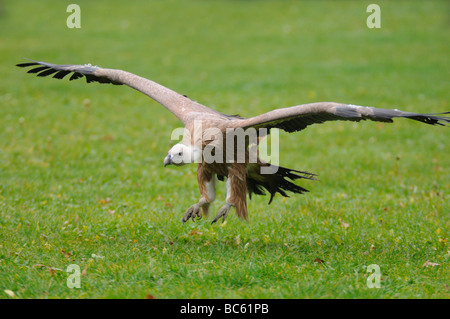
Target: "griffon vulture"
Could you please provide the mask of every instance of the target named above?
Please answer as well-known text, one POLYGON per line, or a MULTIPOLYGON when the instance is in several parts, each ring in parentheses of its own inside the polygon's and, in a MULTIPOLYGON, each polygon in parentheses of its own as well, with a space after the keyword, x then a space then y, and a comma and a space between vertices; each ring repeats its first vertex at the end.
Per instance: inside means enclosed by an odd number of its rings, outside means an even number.
POLYGON ((384 122, 393 122, 393 118, 401 117, 418 121, 432 125, 446 125, 450 123, 449 112, 437 114, 419 114, 395 110, 328 102, 313 103, 277 109, 254 117, 244 118, 234 115, 227 115, 207 107, 150 80, 122 70, 102 68, 90 65, 60 65, 30 60, 32 62, 16 64, 20 67, 32 67, 27 73, 35 73, 40 77, 52 75, 59 80, 72 73, 70 80, 85 77, 87 82, 111 83, 117 85, 125 84, 147 95, 168 109, 185 125, 185 133, 182 141, 171 148, 164 160, 164 166, 171 164, 179 165, 197 162, 197 177, 201 196, 198 202, 190 207, 184 214, 182 221, 199 219, 208 213, 208 208, 215 198, 216 178, 222 181, 226 178, 227 200, 211 223, 217 222, 221 217, 224 222, 231 207, 235 207, 238 216, 247 220, 247 211, 246 196, 248 192, 250 199, 252 194, 265 195, 265 189, 271 196, 269 204, 276 192, 287 198, 287 191, 294 193, 304 193, 306 189, 293 183, 296 179, 315 179, 315 174, 277 166, 274 172, 267 174, 262 173, 262 169, 271 165, 257 157, 256 161, 249 162, 249 149, 258 147, 259 139, 253 145, 247 139, 244 149, 233 149, 234 153, 231 162, 226 153, 231 151, 224 146, 226 137, 234 130, 240 129, 278 128, 288 132, 294 132, 306 129, 309 125, 338 120, 355 121, 368 120, 384 122), (215 142, 215 150, 209 152, 214 155, 219 149, 226 160, 206 161, 202 153, 215 142), (217 139, 207 135, 208 129, 222 134, 217 139), (195 123, 200 123, 201 131, 195 139, 195 123), (236 155, 241 156, 244 152, 244 160, 238 161, 236 155))

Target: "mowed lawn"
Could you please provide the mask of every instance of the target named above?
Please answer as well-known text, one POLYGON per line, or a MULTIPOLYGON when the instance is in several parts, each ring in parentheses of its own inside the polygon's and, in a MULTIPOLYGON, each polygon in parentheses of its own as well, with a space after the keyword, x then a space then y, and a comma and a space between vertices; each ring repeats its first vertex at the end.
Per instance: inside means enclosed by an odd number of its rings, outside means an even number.
MULTIPOLYGON (((184 211, 199 199, 195 166, 163 168, 163 157, 175 142, 170 139, 172 130, 182 125, 171 113, 144 95, 126 87, 35 77, 14 66, 24 57, 61 64, 85 64, 122 69, 147 77, 224 113, 251 116, 277 108, 318 101, 332 101, 426 113, 450 111, 450 62, 449 4, 445 1, 377 1, 381 9, 381 29, 369 29, 366 24, 368 1, 77 1, 81 9, 81 29, 69 29, 66 25, 68 1, 1 1, 0 23, 0 298, 445 298, 449 298, 450 130, 446 127, 435 127, 400 118, 392 124, 374 123, 328 122, 295 134, 280 133, 280 165, 319 174, 319 181, 300 181, 311 193, 285 198, 277 196, 269 207, 267 197, 255 196, 249 203, 249 222, 242 222, 232 211, 225 223, 210 225, 211 217, 182 225, 184 211), (381 272, 380 288, 368 288, 368 268, 375 263, 381 272), (81 288, 68 288, 68 265, 79 266, 81 288)), ((211 214, 215 215, 225 199, 225 184, 220 182, 211 214)))

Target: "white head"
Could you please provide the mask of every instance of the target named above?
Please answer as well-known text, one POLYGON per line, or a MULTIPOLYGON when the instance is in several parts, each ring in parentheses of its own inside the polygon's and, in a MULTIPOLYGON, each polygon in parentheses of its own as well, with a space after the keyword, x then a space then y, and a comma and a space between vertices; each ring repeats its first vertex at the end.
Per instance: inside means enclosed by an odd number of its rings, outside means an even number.
POLYGON ((180 143, 178 143, 171 148, 168 153, 164 160, 164 166, 172 164, 179 166, 186 164, 195 163, 199 163, 201 160, 201 148, 197 147, 180 143))

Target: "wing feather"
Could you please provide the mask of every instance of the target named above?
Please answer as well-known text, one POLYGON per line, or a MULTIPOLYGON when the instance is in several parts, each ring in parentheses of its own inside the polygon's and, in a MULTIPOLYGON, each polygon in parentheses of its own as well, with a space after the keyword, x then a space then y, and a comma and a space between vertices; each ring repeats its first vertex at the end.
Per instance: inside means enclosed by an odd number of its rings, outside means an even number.
MULTIPOLYGON (((63 79, 64 77, 70 73, 70 71, 59 71, 52 77, 58 79, 63 79)), ((78 74, 78 73, 74 73, 72 76, 72 77, 76 74, 78 74)), ((79 74, 80 75, 80 77, 83 75, 79 74)))
POLYGON ((27 73, 37 73, 37 76, 42 77, 48 76, 54 74, 52 78, 61 79, 71 73, 70 81, 85 77, 87 83, 97 82, 100 83, 109 83, 115 85, 127 85, 145 94, 161 104, 165 107, 184 123, 191 120, 195 117, 198 118, 200 114, 208 113, 220 116, 224 114, 211 109, 161 85, 150 80, 122 70, 108 69, 90 65, 61 65, 38 61, 30 60, 31 62, 17 64, 18 67, 31 68, 27 73))
POLYGON ((85 77, 87 82, 110 83, 116 85, 127 85, 149 96, 164 106, 185 124, 206 114, 217 116, 217 120, 225 118, 233 121, 235 127, 278 128, 291 132, 303 130, 310 125, 339 120, 352 121, 368 120, 386 122, 393 122, 394 118, 400 117, 407 118, 432 125, 448 125, 450 121, 449 112, 440 114, 421 114, 402 111, 329 102, 323 102, 299 105, 287 108, 278 109, 247 119, 227 115, 211 109, 150 80, 122 70, 108 69, 90 65, 60 65, 30 60, 31 62, 16 64, 20 67, 32 67, 27 73, 36 73, 40 78, 54 74, 52 78, 62 79, 69 74, 73 73, 70 77, 70 81, 85 77))
POLYGON ((438 114, 423 114, 407 112, 397 110, 385 109, 330 102, 319 102, 278 109, 250 118, 237 122, 238 127, 246 128, 250 127, 261 128, 278 128, 290 132, 300 131, 313 124, 318 124, 330 121, 336 121, 340 120, 347 121, 356 121, 369 120, 383 122, 393 122, 393 119, 399 117, 411 119, 432 125, 440 125, 444 126, 450 124, 450 117, 444 114, 450 114, 449 112, 438 114))

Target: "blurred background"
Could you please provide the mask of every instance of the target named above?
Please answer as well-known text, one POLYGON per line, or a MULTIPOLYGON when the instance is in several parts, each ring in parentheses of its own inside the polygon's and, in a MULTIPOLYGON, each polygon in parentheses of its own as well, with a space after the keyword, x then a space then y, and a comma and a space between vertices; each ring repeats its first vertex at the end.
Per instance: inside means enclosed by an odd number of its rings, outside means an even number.
MULTIPOLYGON (((71 1, 17 1, 1 1, 0 20, 0 131, 3 154, 2 166, 20 161, 22 152, 37 144, 46 149, 51 138, 55 154, 73 155, 75 161, 85 148, 101 149, 101 142, 123 142, 130 151, 145 145, 146 160, 157 163, 173 142, 168 139, 172 129, 181 125, 170 113, 143 95, 127 88, 83 83, 34 78, 13 65, 24 61, 23 57, 60 64, 90 64, 126 70, 151 79, 221 112, 251 116, 277 108, 318 101, 332 101, 421 112, 440 112, 449 110, 449 3, 445 1, 377 1, 381 11, 381 28, 370 29, 367 25, 369 1, 132 1, 79 1, 81 28, 68 28, 67 21, 73 12, 66 12, 71 1), (72 139, 69 153, 64 150, 68 145, 67 138, 72 139), (77 148, 77 141, 84 145, 77 148)), ((305 160, 315 162, 314 154, 334 156, 325 152, 350 153, 345 158, 358 151, 347 147, 365 145, 369 141, 397 138, 409 148, 409 139, 420 138, 425 143, 436 143, 436 131, 416 124, 410 132, 411 123, 399 121, 380 134, 373 129, 384 125, 371 123, 356 124, 330 123, 309 129, 299 135, 289 134, 282 135, 281 153, 295 151, 300 140, 304 148, 317 146, 305 160), (342 138, 327 142, 341 130, 346 130, 342 138), (348 134, 361 134, 359 139, 348 140, 348 134), (421 132, 430 133, 430 142, 421 132), (318 138, 325 144, 311 142, 318 138), (333 152, 330 143, 338 146, 333 152)))
MULTIPOLYGON (((248 117, 277 108, 318 101, 330 101, 426 113, 450 111, 450 1, 312 1, 201 0, 109 1, 1 0, 0 5, 0 209, 0 242, 12 277, 4 273, 5 287, 25 297, 40 295, 35 291, 46 291, 46 282, 36 281, 36 270, 21 268, 13 252, 22 249, 28 263, 62 264, 66 261, 58 248, 70 247, 81 265, 81 256, 111 252, 122 254, 104 242, 93 240, 101 233, 113 238, 127 238, 126 244, 140 240, 142 251, 148 252, 148 244, 172 249, 165 234, 192 239, 189 226, 183 228, 180 221, 184 211, 198 196, 194 166, 164 170, 161 161, 174 141, 169 141, 172 130, 181 125, 171 113, 140 93, 126 87, 35 77, 14 65, 25 61, 23 57, 60 64, 86 64, 126 70, 155 81, 221 112, 248 117), (374 2, 381 8, 381 28, 367 27, 367 6, 374 2), (81 9, 81 28, 67 28, 68 5, 75 2, 81 9), (77 241, 80 232, 92 242, 77 241), (27 282, 36 283, 34 289, 27 282)), ((450 186, 450 168, 448 128, 434 127, 399 119, 394 124, 333 122, 315 126, 296 134, 280 133, 280 165, 318 173, 321 181, 304 185, 313 193, 284 200, 277 197, 268 210, 266 198, 256 197, 248 204, 253 227, 229 217, 234 229, 215 228, 214 234, 201 230, 211 243, 228 231, 240 240, 247 236, 258 242, 260 235, 277 225, 280 245, 269 248, 255 245, 255 252, 274 248, 276 255, 285 240, 310 242, 315 252, 318 240, 334 245, 342 232, 337 216, 352 225, 347 232, 355 232, 352 238, 377 238, 381 220, 395 228, 395 232, 384 232, 388 247, 399 236, 422 234, 411 246, 429 237, 437 241, 435 230, 448 228, 448 190, 450 186)), ((194 290, 176 294, 177 278, 172 286, 154 286, 168 296, 192 296, 194 290)), ((74 293, 52 286, 54 297, 74 293)), ((211 250, 212 259, 221 257, 220 245, 211 250)), ((288 287, 281 292, 264 296, 292 296, 288 287)), ((306 296, 328 295, 326 284, 321 291, 306 296)), ((147 258, 146 253, 135 264, 138 270, 147 258)), ((94 288, 87 296, 106 296, 94 288)), ((99 279, 90 279, 92 287, 100 287, 99 279)), ((434 249, 427 253, 440 263, 434 249)), ((162 260, 160 270, 164 275, 166 260, 162 260)), ((217 198, 223 199, 225 194, 222 186, 217 198)), ((230 296, 256 296, 230 292, 230 296)), ((341 260, 344 264, 350 258, 344 254, 341 260)), ((146 285, 146 273, 140 280, 146 285)), ((120 256, 118 263, 129 260, 120 256)), ((199 295, 210 296, 206 290, 199 295)), ((303 281, 305 272, 297 278, 303 281)), ((281 283, 275 279, 273 287, 281 283)))

